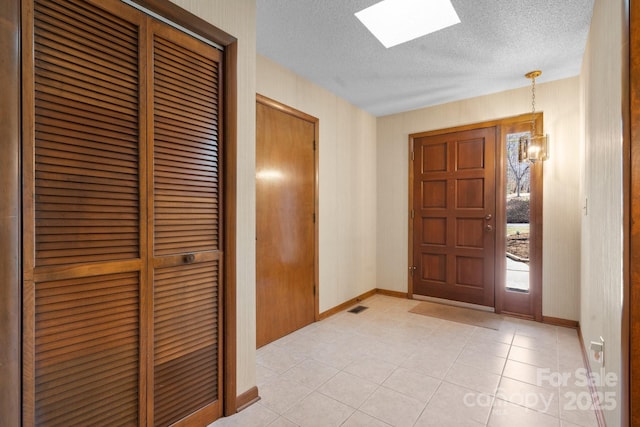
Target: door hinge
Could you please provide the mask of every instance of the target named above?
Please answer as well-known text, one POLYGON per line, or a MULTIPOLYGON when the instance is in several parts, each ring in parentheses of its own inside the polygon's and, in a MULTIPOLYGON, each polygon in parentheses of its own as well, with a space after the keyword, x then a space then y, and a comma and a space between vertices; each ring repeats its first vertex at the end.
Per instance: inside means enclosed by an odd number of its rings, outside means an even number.
POLYGON ((411 151, 411 161, 414 161, 414 151, 411 151))
POLYGON ((313 223, 316 223, 316 214, 314 211, 313 216, 313 223))
POLYGON ((412 208, 411 213, 411 219, 414 219, 415 215, 415 212, 412 208))
POLYGON ((316 142, 314 139, 313 144, 313 150, 316 151, 316 142))
POLYGON ((314 283, 313 290, 313 294, 315 297, 316 293, 316 286, 314 283))

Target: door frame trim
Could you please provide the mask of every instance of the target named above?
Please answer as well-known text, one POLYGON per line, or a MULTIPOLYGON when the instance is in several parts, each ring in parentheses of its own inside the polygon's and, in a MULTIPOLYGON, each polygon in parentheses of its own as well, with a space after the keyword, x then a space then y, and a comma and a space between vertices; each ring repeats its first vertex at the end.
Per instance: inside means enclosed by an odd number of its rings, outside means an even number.
POLYGON ((319 119, 273 99, 260 94, 256 92, 256 102, 306 121, 313 123, 314 127, 314 207, 315 215, 314 234, 314 321, 320 320, 319 311, 319 295, 320 291, 319 286, 319 221, 319 129, 319 119))
POLYGON ((0 126, 3 130, 3 136, 0 145, 0 221, 0 316, 3 320, 0 324, 0 347, 4 349, 0 354, 0 375, 3 379, 0 383, 0 412, 8 425, 21 425, 22 372, 21 329, 22 274, 21 245, 22 240, 21 209, 21 112, 22 108, 21 87, 21 0, 7 0, 0 9, 0 50, 5 54, 0 62, 0 126))
POLYGON ((623 151, 623 276, 623 295, 621 332, 622 340, 622 366, 621 403, 622 425, 637 425, 640 421, 640 356, 640 88, 640 1, 626 1, 624 8, 623 31, 622 39, 623 44, 628 43, 629 51, 622 54, 622 79, 623 151))
MULTIPOLYGON (((504 150, 502 150, 502 127, 518 123, 531 121, 531 113, 447 128, 414 133, 408 135, 408 201, 407 219, 408 223, 408 268, 411 269, 414 264, 413 254, 414 232, 413 220, 411 216, 414 200, 413 194, 414 168, 412 157, 414 150, 414 140, 418 138, 489 127, 496 127, 496 172, 500 172, 495 174, 496 184, 496 193, 505 186, 503 173, 504 167, 504 150)), ((533 313, 533 319, 542 322, 542 274, 543 270, 542 259, 542 252, 543 238, 542 234, 543 190, 543 184, 542 164, 540 163, 539 171, 540 195, 537 201, 540 216, 535 218, 540 228, 535 240, 535 246, 533 250, 539 252, 535 255, 539 259, 537 272, 531 276, 531 293, 533 313)), ((494 306, 496 313, 501 313, 504 303, 502 293, 496 291, 495 283, 499 280, 504 280, 500 269, 504 263, 497 255, 495 261, 496 272, 494 286, 495 297, 494 306)), ((500 227, 496 227, 496 239, 495 252, 504 251, 505 231, 500 227)), ((500 197, 496 197, 496 224, 504 222, 504 204, 500 197)), ((408 273, 408 298, 413 299, 413 276, 408 273)), ((543 112, 537 112, 535 117, 538 130, 542 132, 543 120, 543 112)))

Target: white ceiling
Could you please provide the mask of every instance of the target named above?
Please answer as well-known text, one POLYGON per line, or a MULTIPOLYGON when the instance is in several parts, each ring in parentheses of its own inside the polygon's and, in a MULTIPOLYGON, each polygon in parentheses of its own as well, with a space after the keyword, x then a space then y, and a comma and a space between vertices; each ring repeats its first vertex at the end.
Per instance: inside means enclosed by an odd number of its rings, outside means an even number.
POLYGON ((530 85, 524 74, 539 68, 544 74, 535 81, 540 83, 575 76, 579 74, 592 13, 594 0, 451 0, 462 23, 388 49, 384 48, 353 14, 380 0, 257 0, 257 52, 376 116, 385 115, 530 85))

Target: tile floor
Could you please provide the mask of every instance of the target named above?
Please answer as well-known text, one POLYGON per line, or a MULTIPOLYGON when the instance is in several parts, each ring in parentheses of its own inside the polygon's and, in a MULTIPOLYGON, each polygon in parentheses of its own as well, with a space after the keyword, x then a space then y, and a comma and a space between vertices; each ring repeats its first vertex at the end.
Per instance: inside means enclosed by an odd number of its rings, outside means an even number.
POLYGON ((598 426, 592 409, 577 409, 591 403, 588 389, 576 383, 576 371, 584 367, 576 330, 513 319, 506 320, 499 331, 446 321, 408 312, 418 301, 376 295, 362 302, 368 309, 358 314, 343 312, 295 332, 258 350, 257 355, 257 383, 261 400, 238 414, 217 421, 209 427, 358 426, 374 427, 395 426, 478 426, 556 427, 598 426), (569 373, 571 378, 562 384, 554 379, 558 373, 569 373))

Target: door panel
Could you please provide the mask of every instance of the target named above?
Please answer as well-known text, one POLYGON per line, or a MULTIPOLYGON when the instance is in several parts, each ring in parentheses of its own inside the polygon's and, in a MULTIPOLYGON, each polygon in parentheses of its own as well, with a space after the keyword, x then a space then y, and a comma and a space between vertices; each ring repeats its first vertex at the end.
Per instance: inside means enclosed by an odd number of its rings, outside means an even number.
POLYGON ((155 270, 154 283, 154 425, 159 426, 167 426, 201 408, 219 400, 217 369, 211 369, 218 366, 219 323, 218 292, 214 284, 219 283, 220 269, 218 261, 161 268, 155 270))
POLYGON ((127 425, 139 424, 140 375, 142 360, 139 347, 142 292, 141 255, 141 226, 145 212, 139 196, 141 192, 138 89, 140 80, 137 49, 139 42, 139 20, 113 10, 107 11, 85 2, 38 0, 34 4, 33 22, 26 26, 33 34, 33 44, 27 63, 33 62, 33 74, 25 73, 25 105, 32 107, 24 114, 25 246, 36 250, 25 251, 24 294, 24 425, 68 426, 73 425, 112 425, 114 418, 127 425))
POLYGON ((153 167, 151 221, 153 280, 154 375, 153 380, 154 426, 170 425, 206 406, 217 416, 221 415, 221 355, 220 334, 222 317, 221 302, 221 234, 219 220, 222 207, 220 198, 221 180, 219 159, 220 151, 217 112, 220 106, 219 66, 221 52, 166 26, 153 24, 153 86, 153 167))
POLYGON ((36 267, 139 258, 139 248, 138 107, 137 27, 112 15, 110 26, 99 19, 104 13, 100 9, 87 6, 86 10, 78 12, 72 2, 37 1, 35 24, 35 153, 36 267), (98 41, 79 42, 67 29, 78 19, 96 20, 92 30, 100 36, 98 41), (115 60, 122 66, 115 70, 107 63, 115 60), (104 53, 118 50, 117 56, 104 53))
POLYGON ((493 231, 495 204, 495 127, 414 138, 414 177, 413 186, 414 238, 413 257, 415 264, 413 287, 413 294, 449 299, 488 306, 494 306, 494 264, 495 236, 493 231))
POLYGON ((261 346, 311 323, 315 320, 315 301, 314 292, 315 270, 315 154, 314 149, 315 123, 259 102, 257 106, 256 187, 256 215, 257 333, 257 347, 261 346))
POLYGON ((42 282, 36 284, 36 347, 34 360, 36 368, 35 401, 37 402, 35 420, 36 425, 109 425, 116 418, 124 425, 136 425, 138 420, 139 342, 139 278, 137 272, 131 272, 42 282))

